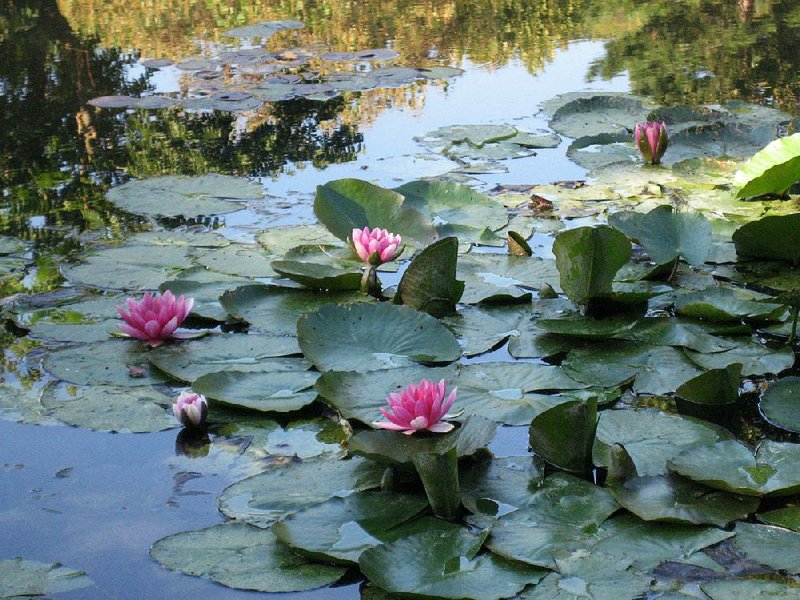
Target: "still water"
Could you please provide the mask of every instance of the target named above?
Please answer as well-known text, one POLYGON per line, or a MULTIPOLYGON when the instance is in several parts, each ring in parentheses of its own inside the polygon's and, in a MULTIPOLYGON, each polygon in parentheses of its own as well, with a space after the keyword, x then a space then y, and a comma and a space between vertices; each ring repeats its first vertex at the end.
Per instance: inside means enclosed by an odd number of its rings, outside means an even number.
MULTIPOLYGON (((249 242, 263 226, 313 222, 311 203, 316 186, 336 178, 357 177, 387 186, 451 171, 460 165, 424 150, 414 138, 445 125, 507 123, 529 131, 546 127, 540 104, 558 93, 589 90, 636 91, 663 103, 715 103, 732 97, 772 105, 796 113, 800 81, 800 8, 793 0, 690 1, 609 3, 590 0, 414 0, 289 2, 161 0, 0 0, 0 234, 27 242, 26 268, 1 273, 0 297, 51 291, 67 286, 57 267, 81 251, 152 227, 149 222, 116 209, 102 198, 107 189, 132 177, 213 171, 258 177, 271 198, 267 204, 207 224, 232 239, 249 242), (237 46, 223 30, 267 19, 298 19, 306 26, 270 39, 270 48, 317 47, 338 51, 392 47, 406 66, 457 66, 465 72, 451 80, 355 93, 324 103, 299 100, 276 103, 246 113, 103 110, 86 104, 93 97, 117 94, 179 94, 186 89, 187 74, 174 66, 145 70, 140 59, 210 57, 237 46)), ((148 557, 149 546, 163 536, 224 521, 214 501, 223 488, 239 477, 235 469, 214 469, 210 457, 191 459, 175 453, 177 430, 148 434, 107 434, 60 426, 16 423, 13 412, 0 417, 0 524, 0 556, 61 563, 87 572, 96 586, 56 596, 60 598, 240 598, 256 596, 167 571, 148 557)), ((503 163, 504 169, 473 175, 479 187, 581 179, 586 172, 565 158, 566 140, 557 148, 503 163)), ((31 342, 10 328, 2 334, 4 394, 12 394, 16 386, 42 388, 49 376, 19 359, 31 342)), ((336 589, 274 597, 348 599, 359 597, 357 579, 336 589)), ((497 453, 525 453, 524 436, 503 431, 494 444, 497 453)))

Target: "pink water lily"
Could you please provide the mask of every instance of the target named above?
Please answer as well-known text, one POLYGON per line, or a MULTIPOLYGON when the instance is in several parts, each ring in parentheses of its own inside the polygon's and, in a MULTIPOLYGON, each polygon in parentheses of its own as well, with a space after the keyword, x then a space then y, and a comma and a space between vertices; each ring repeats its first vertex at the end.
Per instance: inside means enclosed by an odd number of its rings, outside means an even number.
POLYGON ((183 322, 191 310, 194 302, 193 298, 186 298, 182 295, 176 298, 171 291, 166 291, 163 295, 146 292, 141 300, 126 298, 127 313, 122 306, 117 306, 117 310, 125 323, 117 326, 120 331, 130 336, 141 340, 151 347, 159 346, 167 339, 171 337, 175 331, 183 322))
POLYGON ((654 164, 659 164, 669 144, 669 138, 666 124, 664 122, 652 121, 636 124, 634 132, 634 140, 636 145, 645 161, 654 164))
POLYGON ((401 245, 402 239, 400 235, 390 233, 385 229, 377 228, 370 230, 368 226, 362 229, 354 228, 352 232, 352 238, 347 240, 355 254, 365 262, 373 266, 394 260, 402 253, 403 249, 401 245))
POLYGON ((408 385, 403 391, 391 393, 387 398, 389 409, 380 408, 381 412, 389 421, 373 421, 372 425, 377 428, 401 431, 409 436, 417 431, 425 430, 440 433, 448 432, 453 429, 453 425, 442 420, 456 399, 457 388, 453 388, 449 395, 445 399, 446 389, 444 378, 437 383, 424 379, 417 385, 408 385))
POLYGON ((181 392, 173 404, 173 413, 176 419, 180 421, 183 426, 189 428, 198 428, 204 423, 208 412, 208 406, 207 399, 201 394, 190 392, 181 392))

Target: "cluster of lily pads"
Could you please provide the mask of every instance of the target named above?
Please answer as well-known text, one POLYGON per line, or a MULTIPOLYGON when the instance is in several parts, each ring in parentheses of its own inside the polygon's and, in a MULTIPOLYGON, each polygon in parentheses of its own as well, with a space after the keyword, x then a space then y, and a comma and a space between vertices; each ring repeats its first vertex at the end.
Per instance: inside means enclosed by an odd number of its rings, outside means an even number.
MULTIPOLYGON (((724 158, 668 160, 680 147, 680 129, 665 118, 673 138, 662 167, 644 167, 629 160, 597 172, 597 182, 499 188, 489 195, 449 181, 415 181, 390 190, 352 178, 319 186, 313 208, 319 223, 262 230, 253 244, 235 243, 211 231, 169 231, 159 227, 161 217, 223 215, 264 200, 262 186, 228 176, 168 177, 129 182, 108 192, 110 202, 151 219, 155 230, 130 236, 123 245, 96 248, 62 270, 74 288, 58 295, 21 297, 7 306, 7 317, 39 343, 26 359, 27 368, 44 367, 50 380, 2 397, 1 411, 28 422, 59 421, 96 430, 155 431, 191 422, 190 408, 169 409, 179 388, 208 399, 207 430, 179 434, 181 452, 236 479, 217 499, 229 522, 156 541, 151 556, 169 568, 238 588, 277 592, 305 590, 334 583, 356 566, 364 576, 363 598, 541 598, 678 597, 690 590, 713 599, 798 596, 800 542, 798 377, 773 378, 795 366, 792 336, 800 229, 794 199, 752 198, 748 184, 784 195, 795 140, 763 150, 734 177, 735 162, 724 158), (459 388, 450 432, 375 430, 387 398, 424 379, 459 388), (194 299, 178 340, 155 344, 113 337, 125 299, 155 290, 194 299), (487 451, 500 426, 523 426, 532 452, 499 457, 487 451), (384 245, 370 249, 355 233, 384 228, 384 245), (747 431, 757 407, 769 438, 754 440, 747 431), (375 281, 364 293, 364 276, 373 266, 375 281)), ((642 115, 625 116, 626 150, 634 155, 633 126, 642 115)))
MULTIPOLYGON (((399 53, 391 48, 365 49, 353 52, 331 52, 317 47, 268 50, 264 44, 276 32, 304 28, 303 23, 296 21, 269 21, 227 31, 226 36, 245 40, 256 39, 263 44, 224 51, 216 57, 189 57, 174 65, 188 74, 184 97, 153 95, 140 97, 124 96, 103 96, 90 100, 89 104, 101 108, 161 109, 179 106, 191 110, 216 110, 234 112, 254 110, 266 103, 300 98, 313 101, 326 101, 340 96, 346 92, 359 92, 372 89, 405 87, 419 81, 445 80, 463 73, 461 69, 448 66, 398 66, 385 64, 399 58, 399 53), (339 70, 333 70, 330 65, 337 65, 339 70)), ((140 62, 143 67, 153 70, 169 67, 174 63, 167 59, 145 59, 140 62)))

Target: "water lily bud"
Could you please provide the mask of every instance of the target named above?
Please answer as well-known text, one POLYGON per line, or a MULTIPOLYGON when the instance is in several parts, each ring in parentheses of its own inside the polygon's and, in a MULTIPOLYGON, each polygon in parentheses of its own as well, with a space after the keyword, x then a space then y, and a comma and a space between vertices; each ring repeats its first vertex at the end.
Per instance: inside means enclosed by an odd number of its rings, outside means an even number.
POLYGON ((418 385, 409 385, 404 390, 390 394, 387 398, 389 409, 380 409, 381 413, 386 417, 388 421, 376 421, 371 424, 377 428, 399 431, 409 435, 422 430, 440 433, 448 432, 453 429, 453 425, 442 420, 455 401, 457 388, 453 389, 446 398, 446 386, 443 378, 437 384, 423 378, 418 385))
POLYGON ((129 336, 142 340, 151 347, 156 347, 172 336, 176 329, 181 325, 192 309, 194 300, 180 295, 177 299, 170 290, 166 290, 163 295, 146 292, 141 300, 127 298, 125 302, 128 312, 121 306, 117 306, 117 310, 126 323, 118 325, 118 329, 129 336))
POLYGON ((362 229, 354 228, 352 232, 352 237, 348 239, 348 243, 355 254, 368 265, 376 266, 394 260, 402 253, 403 249, 401 236, 389 232, 385 229, 376 228, 371 231, 367 226, 362 229))
POLYGON ((199 428, 204 424, 208 411, 208 404, 206 399, 203 395, 192 392, 181 392, 173 405, 173 414, 181 423, 184 427, 191 428, 199 428))
POLYGON ((635 143, 646 163, 659 164, 669 144, 669 138, 666 124, 664 122, 651 121, 635 125, 634 138, 635 143))

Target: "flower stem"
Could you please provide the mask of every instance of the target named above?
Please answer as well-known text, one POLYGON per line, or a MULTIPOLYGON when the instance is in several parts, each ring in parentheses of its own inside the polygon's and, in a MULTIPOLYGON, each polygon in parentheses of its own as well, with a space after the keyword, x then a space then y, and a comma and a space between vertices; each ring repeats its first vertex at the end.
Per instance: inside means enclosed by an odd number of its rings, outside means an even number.
POLYGON ((376 267, 368 264, 365 268, 361 281, 361 291, 374 297, 380 299, 382 290, 377 277, 376 267))

